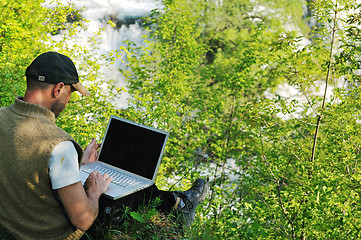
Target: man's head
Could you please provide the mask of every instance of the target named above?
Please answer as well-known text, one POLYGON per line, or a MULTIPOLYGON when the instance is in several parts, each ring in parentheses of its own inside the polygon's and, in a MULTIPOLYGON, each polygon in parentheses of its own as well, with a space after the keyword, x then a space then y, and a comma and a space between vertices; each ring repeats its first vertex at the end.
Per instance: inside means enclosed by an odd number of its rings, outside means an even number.
POLYGON ((41 105, 54 112, 56 118, 63 111, 66 105, 70 101, 70 96, 73 91, 77 91, 85 96, 89 96, 90 92, 79 82, 78 75, 75 65, 69 57, 55 52, 47 52, 40 55, 30 64, 26 70, 27 88, 24 99, 26 101, 41 105))

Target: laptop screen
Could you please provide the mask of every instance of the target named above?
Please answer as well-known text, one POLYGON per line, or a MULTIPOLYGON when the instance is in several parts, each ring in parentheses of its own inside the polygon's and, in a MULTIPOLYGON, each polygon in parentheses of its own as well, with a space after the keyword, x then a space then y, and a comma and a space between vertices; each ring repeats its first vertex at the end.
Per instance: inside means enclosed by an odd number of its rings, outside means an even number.
POLYGON ((167 137, 167 133, 162 131, 156 130, 156 131, 151 128, 142 126, 142 125, 121 120, 115 118, 111 118, 105 138, 103 141, 99 161, 103 162, 141 176, 148 179, 152 179, 157 167, 159 159, 167 137))

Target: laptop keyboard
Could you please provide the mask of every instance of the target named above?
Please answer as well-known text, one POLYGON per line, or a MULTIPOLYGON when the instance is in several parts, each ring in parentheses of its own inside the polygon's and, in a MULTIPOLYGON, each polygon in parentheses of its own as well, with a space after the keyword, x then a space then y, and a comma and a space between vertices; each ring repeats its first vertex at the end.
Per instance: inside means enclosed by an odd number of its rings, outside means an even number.
POLYGON ((109 175, 109 176, 113 177, 112 183, 116 184, 123 187, 127 187, 135 184, 142 183, 142 182, 135 178, 120 172, 114 171, 113 169, 107 168, 103 166, 102 167, 98 166, 91 170, 89 170, 87 169, 82 171, 89 173, 89 174, 95 170, 96 170, 103 175, 104 173, 108 173, 109 175))

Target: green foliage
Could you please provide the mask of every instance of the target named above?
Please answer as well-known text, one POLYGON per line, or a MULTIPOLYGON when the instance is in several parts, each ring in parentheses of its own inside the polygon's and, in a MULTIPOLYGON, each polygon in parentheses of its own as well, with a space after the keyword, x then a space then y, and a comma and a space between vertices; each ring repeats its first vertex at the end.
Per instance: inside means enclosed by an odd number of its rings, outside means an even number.
MULTIPOLYGON (((300 32, 285 31, 282 26, 288 23, 288 16, 280 17, 279 13, 296 6, 288 5, 284 7, 272 2, 274 14, 270 11, 257 15, 256 6, 247 1, 189 2, 189 9, 183 1, 173 1, 165 10, 162 16, 152 18, 159 28, 153 27, 152 44, 146 49, 130 49, 131 57, 130 87, 136 108, 129 112, 130 116, 142 113, 143 118, 171 132, 171 139, 162 172, 167 175, 180 174, 191 180, 194 174, 189 172, 189 168, 206 170, 206 175, 212 178, 212 189, 207 205, 199 213, 201 227, 196 220, 193 229, 194 238, 220 239, 256 238, 277 239, 292 238, 347 238, 347 233, 357 238, 358 234, 356 224, 358 217, 357 169, 358 149, 358 87, 349 80, 348 87, 336 87, 340 79, 357 79, 353 71, 359 66, 356 34, 358 23, 358 12, 354 13, 355 4, 348 1, 344 2, 314 1, 308 7, 317 24, 312 30, 310 42, 302 46, 300 32), (163 74, 169 67, 168 73, 178 70, 175 63, 181 63, 183 55, 169 55, 169 49, 173 49, 175 41, 169 40, 169 35, 176 39, 180 36, 189 43, 182 48, 188 55, 194 41, 201 43, 206 52, 194 56, 198 61, 198 66, 190 65, 191 71, 184 80, 183 75, 163 74), (190 22, 201 34, 192 34, 190 40, 178 33, 170 22, 162 26, 165 17, 171 17, 170 21, 177 19, 173 14, 173 9, 189 17, 189 13, 193 12, 190 22), (299 91, 305 101, 291 100, 276 94, 274 99, 266 98, 263 92, 274 88, 284 81, 299 91), (315 95, 316 89, 325 90, 321 83, 326 80, 328 87, 334 85, 333 95, 315 95), (178 80, 182 80, 183 86, 176 85, 178 80), (232 159, 236 165, 228 167, 232 159), (159 114, 157 109, 167 109, 159 114), (163 34, 167 30, 174 34, 163 34), (166 81, 170 75, 173 81, 166 81), (319 131, 315 132, 317 122, 319 131), (339 26, 343 23, 353 24, 339 26)), ((298 2, 297 9, 301 11, 302 2, 298 2)), ((308 31, 301 27, 303 33, 308 37, 308 31)), ((301 25, 298 14, 295 22, 301 25)), ((184 23, 178 20, 177 26, 184 23)))
POLYGON ((0 20, 0 76, 1 80, 0 85, 0 106, 6 106, 13 101, 14 97, 15 96, 24 91, 24 86, 23 77, 25 72, 25 68, 32 59, 46 48, 40 41, 45 39, 47 31, 46 27, 43 23, 47 10, 40 5, 41 1, 32 1, 29 3, 18 1, 6 1, 2 0, 0 4, 1 13, 0 20))
POLYGON ((265 124, 257 125, 252 123, 259 133, 253 146, 255 167, 246 173, 251 177, 252 193, 245 199, 251 203, 255 216, 254 224, 250 226, 261 230, 258 237, 271 238, 335 238, 339 239, 358 238, 358 230, 352 222, 357 222, 359 217, 359 210, 357 206, 358 196, 355 183, 350 176, 359 174, 356 168, 359 151, 357 135, 359 131, 358 120, 358 87, 350 82, 348 87, 343 86, 335 88, 331 96, 316 96, 311 93, 315 86, 328 79, 335 83, 346 78, 356 78, 346 65, 351 64, 355 66, 357 62, 344 62, 341 68, 336 67, 342 65, 333 59, 341 59, 342 51, 331 52, 331 43, 336 50, 345 43, 339 40, 347 39, 342 25, 332 26, 333 22, 340 24, 344 21, 343 17, 348 16, 343 11, 352 11, 351 6, 355 6, 348 1, 344 4, 340 2, 333 5, 329 2, 318 1, 312 8, 317 15, 320 26, 316 29, 319 39, 315 39, 308 45, 300 49, 295 44, 297 39, 291 35, 279 39, 278 43, 273 47, 272 61, 277 63, 277 74, 287 80, 289 84, 297 88, 304 96, 306 103, 302 104, 296 102, 290 103, 278 96, 270 105, 277 112, 257 106, 257 111, 266 113, 262 118, 265 124), (285 120, 274 117, 276 112, 291 113, 292 118, 285 120), (321 119, 320 132, 315 133, 316 122, 315 118, 321 119), (332 40, 332 32, 336 30, 336 40, 332 40), (318 137, 317 146, 313 142, 314 137, 318 137), (314 145, 316 150, 314 157, 311 150, 314 145), (335 14, 337 18, 334 22, 335 14))
POLYGON ((202 45, 198 44, 195 38, 199 33, 194 27, 194 23, 193 19, 182 5, 171 5, 166 8, 164 15, 154 11, 155 18, 149 19, 152 39, 154 40, 145 47, 141 47, 129 48, 128 60, 131 71, 125 73, 129 79, 129 92, 133 98, 130 101, 130 106, 126 111, 121 112, 122 116, 129 118, 135 121, 160 128, 169 131, 171 135, 166 153, 163 162, 159 181, 167 175, 171 174, 176 169, 177 163, 185 161, 193 156, 194 152, 198 145, 197 141, 191 140, 189 137, 193 130, 188 121, 192 118, 192 113, 187 105, 192 92, 192 72, 195 66, 199 64, 199 57, 204 51, 202 45))
POLYGON ((111 218, 113 220, 110 226, 103 226, 97 229, 97 235, 95 239, 145 239, 186 239, 186 233, 177 221, 180 221, 173 214, 165 215, 164 213, 158 212, 156 208, 160 203, 159 199, 156 199, 149 204, 139 207, 136 211, 132 211, 128 208, 125 208, 121 214, 117 211, 111 218))
POLYGON ((72 57, 93 96, 86 99, 75 94, 66 110, 57 121, 58 125, 70 133, 84 146, 92 138, 101 136, 109 116, 113 114, 169 131, 170 137, 157 180, 157 185, 165 189, 180 185, 185 190, 195 178, 200 176, 210 178, 211 190, 205 203, 198 206, 196 219, 191 229, 181 231, 153 208, 125 213, 126 224, 104 229, 103 238, 155 238, 165 236, 169 238, 212 239, 347 239, 360 237, 358 226, 361 218, 359 187, 361 179, 358 165, 360 154, 360 89, 359 85, 360 53, 360 6, 353 1, 308 1, 307 10, 314 22, 310 31, 302 21, 304 1, 188 1, 164 1, 164 10, 154 10, 144 25, 149 31, 144 46, 136 46, 129 42, 127 47, 112 51, 106 56, 96 55, 98 38, 102 30, 89 40, 90 48, 68 44, 86 24, 80 13, 67 6, 58 5, 51 10, 42 8, 39 1, 33 1, 30 7, 14 1, 1 2, 0 51, 0 107, 12 103, 14 95, 23 93, 24 85, 21 79, 26 67, 33 57, 46 49, 56 49, 72 57), (128 80, 127 89, 119 89, 113 81, 105 82, 99 72, 100 64, 109 64, 123 55, 127 56, 127 69, 121 70, 128 80), (129 108, 121 111, 112 105, 123 91, 130 93, 129 108), (298 99, 278 94, 278 88, 286 83, 298 91, 298 99), (46 33, 62 32, 62 41, 50 42, 46 33), (34 11, 39 11, 36 18, 29 18, 34 11), (70 15, 79 21, 68 21, 70 15))

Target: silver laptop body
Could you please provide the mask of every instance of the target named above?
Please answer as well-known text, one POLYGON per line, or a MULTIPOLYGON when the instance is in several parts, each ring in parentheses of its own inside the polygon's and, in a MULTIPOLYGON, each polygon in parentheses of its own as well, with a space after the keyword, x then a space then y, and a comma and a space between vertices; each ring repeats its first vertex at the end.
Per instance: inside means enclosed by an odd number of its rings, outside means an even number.
POLYGON ((114 200, 118 199, 125 196, 145 188, 153 184, 162 158, 169 133, 152 127, 147 126, 114 116, 111 116, 105 133, 99 154, 99 161, 87 164, 81 166, 80 171, 81 180, 83 185, 90 173, 96 170, 103 174, 106 172, 114 178, 104 195, 114 200))

